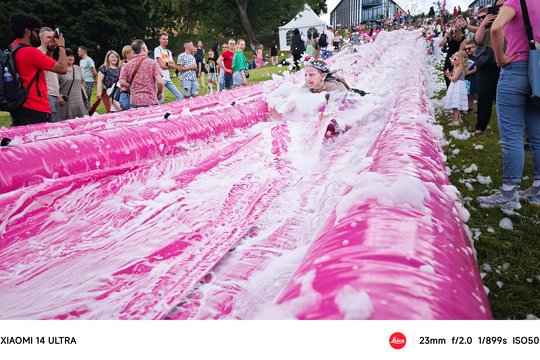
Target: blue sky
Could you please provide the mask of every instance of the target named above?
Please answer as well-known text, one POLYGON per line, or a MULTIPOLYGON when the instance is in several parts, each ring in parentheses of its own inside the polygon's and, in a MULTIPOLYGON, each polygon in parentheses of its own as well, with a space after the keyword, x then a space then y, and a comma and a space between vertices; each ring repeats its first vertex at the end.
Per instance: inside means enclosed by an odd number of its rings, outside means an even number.
MULTIPOLYGON (((412 9, 413 7, 416 9, 413 13, 425 12, 428 13, 429 9, 433 4, 433 0, 397 0, 396 2, 406 10, 412 9)), ((454 6, 461 6, 462 9, 466 9, 473 0, 447 0, 447 8, 452 10, 454 6)), ((327 14, 323 14, 320 18, 325 22, 329 23, 329 14, 341 0, 327 0, 326 2, 328 9, 329 13, 327 14)))

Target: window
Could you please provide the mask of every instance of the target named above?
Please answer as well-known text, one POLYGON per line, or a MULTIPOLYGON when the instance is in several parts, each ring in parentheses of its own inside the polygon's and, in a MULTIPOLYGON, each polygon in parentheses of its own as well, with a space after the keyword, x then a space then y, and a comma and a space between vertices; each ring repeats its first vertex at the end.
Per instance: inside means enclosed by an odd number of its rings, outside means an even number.
POLYGON ((287 46, 290 46, 291 44, 294 31, 293 30, 289 30, 286 34, 286 42, 287 46))

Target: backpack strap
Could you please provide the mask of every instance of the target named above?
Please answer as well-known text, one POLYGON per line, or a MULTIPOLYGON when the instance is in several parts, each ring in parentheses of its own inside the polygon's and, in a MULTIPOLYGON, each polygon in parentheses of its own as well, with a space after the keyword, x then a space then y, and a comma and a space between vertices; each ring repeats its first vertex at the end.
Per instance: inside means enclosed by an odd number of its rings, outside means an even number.
POLYGON ((525 24, 525 26, 529 43, 530 50, 535 50, 536 48, 535 42, 533 34, 533 31, 529 16, 527 5, 525 0, 520 0, 522 12, 525 24))
MULTIPOLYGON (((39 85, 39 76, 41 69, 38 69, 38 70, 35 75, 29 83, 26 89, 30 89, 34 82, 35 80, 37 92, 39 97, 42 97, 41 92, 38 85, 39 85)), ((10 50, 12 53, 13 59, 14 61, 15 54, 18 50, 24 47, 28 47, 28 45, 24 44, 17 44, 16 46, 12 48, 10 46, 10 50)), ((12 64, 16 71, 16 68, 15 63, 12 64)))

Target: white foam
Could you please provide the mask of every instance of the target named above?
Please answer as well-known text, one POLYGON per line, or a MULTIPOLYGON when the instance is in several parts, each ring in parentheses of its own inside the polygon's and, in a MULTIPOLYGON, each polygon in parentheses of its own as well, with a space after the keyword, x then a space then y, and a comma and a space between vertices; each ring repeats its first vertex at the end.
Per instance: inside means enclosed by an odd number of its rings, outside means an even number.
POLYGON ((354 289, 351 285, 346 285, 338 291, 335 297, 335 302, 344 318, 347 320, 365 320, 369 319, 373 312, 373 305, 370 297, 368 293, 364 291, 354 289))
POLYGON ((499 223, 499 227, 506 230, 513 230, 513 224, 510 218, 505 217, 501 219, 499 223))

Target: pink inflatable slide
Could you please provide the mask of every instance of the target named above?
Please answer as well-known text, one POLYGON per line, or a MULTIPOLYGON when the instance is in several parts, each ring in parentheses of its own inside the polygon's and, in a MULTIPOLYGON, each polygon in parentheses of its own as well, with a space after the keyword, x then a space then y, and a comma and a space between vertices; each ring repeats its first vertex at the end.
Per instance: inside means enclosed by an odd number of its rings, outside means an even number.
POLYGON ((356 87, 369 89, 370 96, 331 97, 329 107, 323 94, 313 94, 303 88, 303 74, 287 74, 268 83, 146 109, 26 127, 0 129, 0 135, 14 139, 11 145, 0 150, 0 319, 491 319, 490 309, 475 262, 474 251, 464 222, 468 215, 459 202, 456 190, 449 184, 439 144, 443 132, 436 126, 426 87, 425 50, 416 33, 398 32, 379 34, 375 43, 359 46, 356 53, 340 54, 330 62, 356 87), (352 128, 338 137, 324 141, 325 120, 332 118, 352 128), (273 109, 283 114, 275 118, 273 109))

